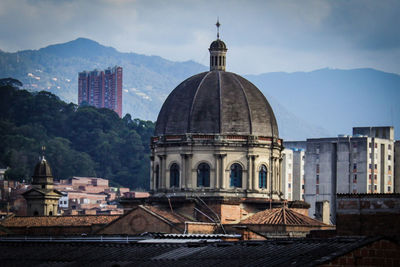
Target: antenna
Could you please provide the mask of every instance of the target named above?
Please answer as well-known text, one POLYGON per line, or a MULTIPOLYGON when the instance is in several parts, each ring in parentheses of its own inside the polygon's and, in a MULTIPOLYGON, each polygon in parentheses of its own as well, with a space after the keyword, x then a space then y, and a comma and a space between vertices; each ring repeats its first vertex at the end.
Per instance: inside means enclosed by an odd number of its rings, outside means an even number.
POLYGON ((219 28, 221 25, 219 21, 219 17, 217 17, 217 23, 215 24, 217 28, 217 39, 219 39, 219 28))

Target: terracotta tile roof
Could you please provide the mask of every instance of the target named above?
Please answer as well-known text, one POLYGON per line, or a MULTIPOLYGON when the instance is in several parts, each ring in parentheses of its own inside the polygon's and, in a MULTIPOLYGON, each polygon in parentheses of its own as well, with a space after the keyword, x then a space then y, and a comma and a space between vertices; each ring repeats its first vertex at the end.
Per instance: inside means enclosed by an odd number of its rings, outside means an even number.
POLYGON ((118 218, 121 215, 78 215, 74 216, 73 215, 69 216, 16 216, 10 217, 0 221, 0 225, 7 227, 29 227, 48 226, 46 227, 55 226, 89 226, 95 224, 106 224, 111 222, 118 218))
POLYGON ((147 205, 145 206, 140 206, 145 209, 146 209, 171 222, 171 223, 178 224, 186 222, 184 221, 188 221, 190 220, 186 218, 181 215, 174 212, 169 211, 171 210, 166 210, 162 208, 154 206, 147 205))
POLYGON ((269 209, 257 213, 252 216, 241 221, 240 224, 261 224, 284 225, 296 225, 317 226, 322 226, 327 225, 317 220, 311 218, 307 216, 294 211, 288 208, 284 207, 284 208, 269 209))

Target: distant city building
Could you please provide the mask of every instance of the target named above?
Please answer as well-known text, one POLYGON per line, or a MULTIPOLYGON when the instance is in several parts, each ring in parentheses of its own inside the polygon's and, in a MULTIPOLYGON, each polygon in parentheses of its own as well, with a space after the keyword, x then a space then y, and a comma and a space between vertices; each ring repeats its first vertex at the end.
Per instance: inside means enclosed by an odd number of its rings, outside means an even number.
POLYGON ((64 196, 59 201, 59 207, 63 212, 64 215, 92 214, 94 215, 99 214, 122 214, 123 210, 116 205, 116 199, 130 192, 129 188, 117 188, 109 187, 109 181, 106 179, 94 177, 75 177, 65 180, 61 180, 53 186, 58 190, 63 192, 64 196))
POLYGON ((310 204, 309 215, 318 218, 323 218, 324 206, 325 201, 329 201, 330 205, 331 222, 335 223, 336 193, 394 193, 394 131, 393 127, 355 127, 353 130, 353 136, 341 135, 334 138, 307 139, 307 145, 305 175, 305 201, 310 204))
POLYGON ((78 78, 78 104, 81 105, 85 104, 101 108, 107 108, 113 110, 122 118, 122 81, 123 71, 122 67, 116 66, 115 67, 107 69, 103 71, 95 70, 89 72, 87 71, 80 72, 78 78))
POLYGON ((294 199, 292 197, 293 177, 293 150, 289 149, 284 149, 282 155, 282 188, 283 198, 290 201, 294 199))
POLYGON ((305 155, 305 150, 301 148, 291 148, 284 143, 285 148, 283 152, 282 165, 282 186, 283 190, 284 198, 290 201, 295 200, 304 200, 304 185, 305 179, 304 175, 305 155))

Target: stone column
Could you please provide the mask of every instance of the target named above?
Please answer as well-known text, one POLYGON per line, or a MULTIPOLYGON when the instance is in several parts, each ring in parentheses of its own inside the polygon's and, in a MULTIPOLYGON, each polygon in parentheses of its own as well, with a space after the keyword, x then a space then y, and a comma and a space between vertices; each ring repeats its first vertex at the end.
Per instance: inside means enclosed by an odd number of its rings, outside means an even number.
POLYGON ((187 187, 190 188, 195 188, 196 184, 193 181, 192 168, 192 154, 186 154, 187 158, 187 163, 186 167, 187 171, 187 187))
POLYGON ((215 164, 214 173, 214 189, 219 189, 220 187, 220 169, 219 154, 214 154, 214 166, 215 164))
POLYGON ((160 188, 165 189, 166 187, 166 155, 158 155, 160 163, 160 178, 159 176, 160 182, 160 188))
POLYGON ((151 175, 150 184, 150 188, 151 190, 155 190, 155 177, 154 172, 155 174, 154 165, 154 156, 152 156, 154 155, 150 156, 150 177, 151 175))
POLYGON ((252 189, 255 190, 259 189, 257 179, 258 178, 256 174, 257 172, 256 173, 256 168, 255 159, 259 156, 257 155, 253 155, 252 158, 252 175, 253 181, 252 185, 253 185, 252 189))
POLYGON ((226 182, 224 178, 225 174, 226 160, 226 154, 220 154, 220 184, 221 188, 226 189, 227 187, 226 182))
POLYGON ((247 189, 249 190, 253 188, 253 163, 252 165, 253 159, 254 159, 252 155, 247 155, 247 187, 243 189, 247 189))

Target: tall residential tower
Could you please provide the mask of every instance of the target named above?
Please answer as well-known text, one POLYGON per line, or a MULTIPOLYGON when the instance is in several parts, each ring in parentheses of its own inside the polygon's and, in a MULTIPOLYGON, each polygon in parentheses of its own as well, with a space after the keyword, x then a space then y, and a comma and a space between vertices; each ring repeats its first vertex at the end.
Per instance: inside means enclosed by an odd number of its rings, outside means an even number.
POLYGON ((116 66, 115 67, 107 69, 103 71, 95 70, 89 72, 85 71, 79 73, 78 82, 78 105, 86 104, 100 108, 107 108, 113 110, 122 118, 122 67, 116 66))

